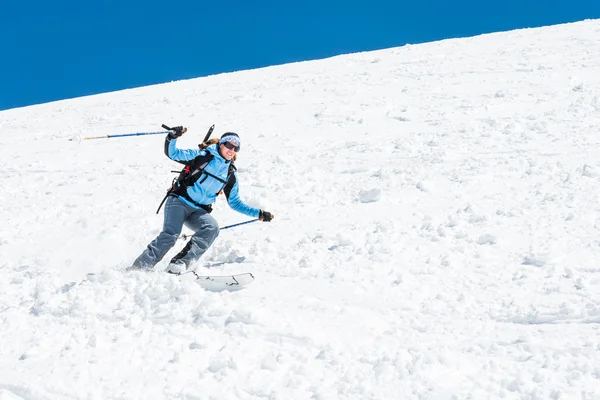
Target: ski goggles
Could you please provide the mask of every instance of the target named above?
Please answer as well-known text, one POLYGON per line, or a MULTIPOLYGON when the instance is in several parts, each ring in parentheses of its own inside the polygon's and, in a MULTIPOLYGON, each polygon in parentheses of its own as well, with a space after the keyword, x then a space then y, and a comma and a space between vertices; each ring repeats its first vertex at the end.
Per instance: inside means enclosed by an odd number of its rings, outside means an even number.
POLYGON ((227 149, 234 150, 236 153, 239 152, 240 148, 241 147, 231 142, 227 141, 228 142, 224 142, 223 144, 227 149))
POLYGON ((233 151, 239 152, 241 146, 241 142, 238 135, 234 133, 228 133, 223 135, 219 141, 219 144, 223 144, 226 145, 228 149, 235 150, 233 151))

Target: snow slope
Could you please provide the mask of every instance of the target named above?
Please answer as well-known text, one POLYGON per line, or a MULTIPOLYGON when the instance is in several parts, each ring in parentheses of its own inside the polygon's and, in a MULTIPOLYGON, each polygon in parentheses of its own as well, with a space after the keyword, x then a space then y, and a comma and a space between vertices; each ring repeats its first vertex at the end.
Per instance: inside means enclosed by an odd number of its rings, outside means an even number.
MULTIPOLYGON (((170 83, 0 112, 0 175, 2 182, 0 220, 0 400, 99 399, 600 399, 600 160, 600 20, 577 23, 417 45, 170 83), (154 214, 178 166, 163 155, 163 135, 73 142, 67 138, 161 130, 160 123, 186 125, 190 131, 179 141, 180 147, 195 147, 213 122, 217 132, 238 131, 243 141, 238 164, 243 199, 276 215, 273 223, 255 223, 224 231, 197 266, 198 271, 222 274, 251 271, 258 279, 242 291, 209 292, 192 282, 181 282, 160 271, 183 244, 182 240, 153 273, 122 272, 160 231, 163 216, 154 214)), ((214 214, 222 225, 245 221, 220 199, 214 214)))

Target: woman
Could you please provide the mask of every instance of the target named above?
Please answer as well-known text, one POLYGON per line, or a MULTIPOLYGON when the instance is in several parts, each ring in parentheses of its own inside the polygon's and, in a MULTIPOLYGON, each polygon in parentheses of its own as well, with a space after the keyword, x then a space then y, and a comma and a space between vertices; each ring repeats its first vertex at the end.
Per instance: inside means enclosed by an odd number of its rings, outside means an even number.
POLYGON ((241 145, 240 138, 236 133, 230 132, 223 134, 220 139, 212 139, 199 149, 180 150, 176 146, 177 138, 187 131, 182 127, 176 127, 166 136, 165 153, 170 159, 185 164, 188 172, 186 179, 179 179, 178 184, 170 191, 165 205, 163 230, 146 248, 129 269, 152 269, 176 243, 184 224, 194 232, 189 242, 170 262, 166 272, 180 274, 201 257, 212 244, 219 233, 218 223, 210 214, 213 204, 220 193, 224 192, 230 207, 239 212, 269 223, 274 217, 270 212, 248 206, 239 198, 239 188, 236 171, 233 165, 241 145))

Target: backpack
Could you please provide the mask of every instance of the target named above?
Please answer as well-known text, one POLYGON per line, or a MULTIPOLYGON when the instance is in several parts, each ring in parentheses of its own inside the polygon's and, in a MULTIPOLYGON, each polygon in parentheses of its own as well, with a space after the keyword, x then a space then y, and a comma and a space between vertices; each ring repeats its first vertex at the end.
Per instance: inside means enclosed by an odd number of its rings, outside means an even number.
MULTIPOLYGON (((190 161, 182 162, 186 166, 180 171, 170 171, 175 173, 179 173, 178 177, 173 179, 171 187, 161 202, 157 210, 157 215, 168 197, 172 195, 181 196, 195 205, 205 210, 209 213, 212 211, 212 206, 200 204, 194 201, 187 193, 187 189, 195 184, 198 179, 204 174, 209 176, 227 185, 236 170, 236 168, 232 161, 229 166, 228 175, 225 180, 203 170, 215 156, 208 152, 204 155, 200 155, 190 161)), ((215 195, 218 195, 223 191, 221 190, 215 195)), ((198 145, 202 149, 202 145, 198 145)))

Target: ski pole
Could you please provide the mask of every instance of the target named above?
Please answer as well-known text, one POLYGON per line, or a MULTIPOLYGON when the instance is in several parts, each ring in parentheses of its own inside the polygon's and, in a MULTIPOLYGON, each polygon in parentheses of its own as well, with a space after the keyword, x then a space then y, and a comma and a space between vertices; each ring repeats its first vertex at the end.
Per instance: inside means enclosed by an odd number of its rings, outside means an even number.
POLYGON ((132 133, 128 134, 106 135, 100 136, 84 137, 81 139, 85 140, 98 139, 107 138, 105 139, 120 137, 135 136, 150 135, 163 134, 167 134, 171 132, 169 131, 162 131, 160 132, 148 132, 132 133))
MULTIPOLYGON (((259 219, 255 219, 251 220, 240 223, 229 225, 221 228, 218 230, 223 230, 231 228, 238 226, 247 224, 259 221, 259 219)), ((180 236, 180 238, 185 240, 192 237, 194 235, 192 234, 184 234, 180 236)))
POLYGON ((231 228, 238 226, 247 224, 252 223, 260 220, 258 219, 255 219, 247 221, 244 222, 231 225, 220 228, 220 230, 223 230, 231 228))

